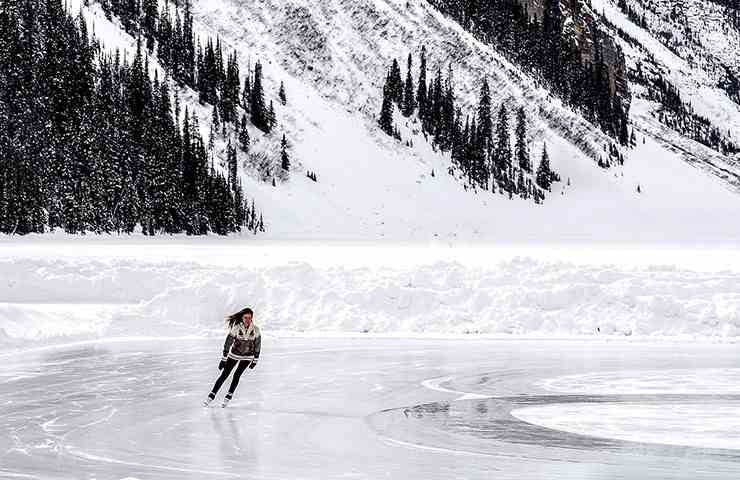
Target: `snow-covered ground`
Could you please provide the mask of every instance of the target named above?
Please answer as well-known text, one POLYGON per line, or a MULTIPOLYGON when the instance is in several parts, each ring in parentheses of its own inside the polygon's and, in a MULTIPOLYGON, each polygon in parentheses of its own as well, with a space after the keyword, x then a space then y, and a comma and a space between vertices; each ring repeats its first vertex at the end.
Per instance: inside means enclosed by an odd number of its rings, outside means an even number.
POLYGON ((708 395, 700 388, 675 395, 650 394, 628 397, 618 388, 593 396, 588 393, 589 377, 583 377, 581 390, 559 395, 540 387, 545 379, 596 372, 637 379, 650 391, 639 371, 678 368, 700 377, 706 369, 721 383, 715 372, 740 368, 735 345, 653 345, 571 341, 271 338, 265 338, 260 366, 246 372, 228 409, 200 407, 218 372, 221 339, 97 342, 31 350, 22 355, 0 354, 0 478, 69 479, 190 479, 213 478, 305 479, 388 478, 427 479, 469 478, 581 480, 734 479, 740 475, 740 456, 735 432, 724 441, 724 449, 687 447, 711 434, 683 405, 702 405, 698 412, 718 428, 717 414, 727 414, 725 425, 735 422, 736 413, 720 407, 729 403, 728 396, 708 395), (568 425, 545 428, 522 421, 509 414, 525 408, 546 408, 553 404, 595 409, 628 428, 631 438, 621 439, 614 433, 619 425, 598 423, 586 432, 570 433, 568 425), (682 420, 681 435, 668 442, 654 436, 682 420), (627 407, 640 418, 620 414, 627 407))
POLYGON ((732 249, 641 249, 594 247, 449 247, 318 245, 281 245, 243 246, 235 239, 212 242, 133 242, 128 244, 97 242, 92 238, 79 242, 39 238, 35 241, 9 240, 0 243, 0 343, 16 347, 81 339, 140 336, 193 336, 221 334, 223 316, 248 304, 257 311, 257 320, 268 334, 419 335, 479 334, 547 337, 580 336, 608 336, 620 338, 672 337, 735 341, 740 335, 740 252, 732 249))

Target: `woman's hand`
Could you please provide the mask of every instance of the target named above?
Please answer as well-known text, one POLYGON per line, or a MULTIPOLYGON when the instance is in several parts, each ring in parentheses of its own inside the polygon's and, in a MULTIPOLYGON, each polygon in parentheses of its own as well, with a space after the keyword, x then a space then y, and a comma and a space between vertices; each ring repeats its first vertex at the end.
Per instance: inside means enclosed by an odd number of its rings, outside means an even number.
POLYGON ((223 370, 225 366, 226 362, 226 360, 222 359, 219 364, 219 370, 223 370))
POLYGON ((250 369, 256 368, 255 367, 258 361, 257 357, 256 359, 255 357, 248 367, 250 369))

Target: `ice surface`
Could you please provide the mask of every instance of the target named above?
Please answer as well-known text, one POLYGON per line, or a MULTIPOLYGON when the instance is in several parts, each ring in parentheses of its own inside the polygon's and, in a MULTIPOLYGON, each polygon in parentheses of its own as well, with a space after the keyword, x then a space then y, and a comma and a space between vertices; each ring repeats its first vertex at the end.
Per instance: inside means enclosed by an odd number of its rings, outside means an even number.
POLYGON ((549 428, 580 434, 631 441, 690 446, 700 448, 740 449, 740 369, 724 368, 691 368, 679 369, 613 371, 558 377, 541 381, 541 386, 547 390, 558 393, 623 397, 623 403, 601 403, 597 404, 579 403, 557 404, 512 410, 512 415, 521 420, 549 428), (648 404, 629 401, 630 396, 659 395, 648 404), (674 398, 673 403, 661 403, 660 398, 674 398), (702 403, 691 403, 691 399, 702 399, 702 403))
POLYGON ((577 434, 616 439, 635 442, 645 442, 701 448, 731 449, 736 450, 740 449, 740 397, 732 403, 718 400, 710 404, 653 404, 649 405, 629 403, 621 404, 588 404, 550 405, 542 407, 532 407, 511 411, 514 417, 527 422, 553 429, 561 430, 577 434))
POLYGON ((560 393, 600 395, 605 394, 616 394, 631 395, 642 394, 701 394, 710 395, 731 394, 740 395, 740 369, 725 369, 705 368, 703 369, 675 369, 628 371, 613 371, 593 373, 585 375, 566 376, 549 379, 542 382, 542 387, 548 390, 560 393))
MULTIPOLYGON (((733 369, 740 367, 734 345, 653 345, 542 341, 266 338, 260 367, 246 373, 228 409, 200 407, 217 374, 220 340, 97 342, 0 355, 0 478, 66 479, 71 478, 199 479, 204 478, 338 478, 479 479, 497 478, 598 479, 733 479, 740 475, 740 455, 724 450, 679 447, 601 439, 534 426, 510 416, 509 412, 523 407, 570 403, 603 405, 625 400, 613 396, 554 395, 540 387, 542 379, 607 371, 663 370, 667 367, 733 369), (477 398, 460 399, 460 393, 475 394, 477 398)), ((688 394, 666 398, 656 395, 631 402, 632 412, 651 404, 704 405, 704 415, 729 401, 688 394)), ((659 428, 661 424, 634 425, 637 429, 659 428)), ((684 431, 702 426, 696 421, 684 427, 684 431)), ((738 415, 723 410, 733 423, 738 415)))

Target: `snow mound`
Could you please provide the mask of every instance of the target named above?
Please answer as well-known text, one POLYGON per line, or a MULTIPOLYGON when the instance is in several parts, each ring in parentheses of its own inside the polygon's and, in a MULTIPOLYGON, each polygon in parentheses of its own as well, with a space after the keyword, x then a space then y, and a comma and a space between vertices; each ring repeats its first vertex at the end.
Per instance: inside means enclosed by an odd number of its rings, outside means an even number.
POLYGON ((138 336, 180 336, 221 334, 223 316, 250 304, 265 332, 289 331, 306 333, 479 334, 541 336, 604 335, 624 337, 676 337, 730 339, 740 336, 740 273, 699 273, 668 266, 635 269, 606 266, 583 266, 526 259, 508 260, 490 267, 467 267, 457 263, 441 262, 410 268, 318 267, 296 261, 277 266, 247 267, 205 266, 193 263, 109 261, 69 260, 7 260, 0 262, 4 280, 0 286, 0 331, 5 344, 23 341, 25 346, 61 338, 88 338, 138 336))

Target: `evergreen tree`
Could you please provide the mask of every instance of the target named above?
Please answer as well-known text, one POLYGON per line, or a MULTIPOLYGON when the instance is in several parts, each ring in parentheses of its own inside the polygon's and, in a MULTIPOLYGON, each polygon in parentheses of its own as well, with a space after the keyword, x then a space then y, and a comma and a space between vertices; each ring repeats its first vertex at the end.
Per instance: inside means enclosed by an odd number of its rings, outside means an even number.
POLYGON ((492 105, 489 86, 486 78, 484 80, 481 89, 480 97, 477 112, 478 140, 483 150, 487 152, 491 150, 493 134, 492 105))
POLYGON ((379 119, 379 126, 384 132, 390 136, 394 136, 393 109, 392 95, 389 88, 388 82, 386 82, 383 92, 382 106, 379 119))
POLYGON ((244 196, 243 189, 240 179, 234 189, 233 200, 234 209, 233 207, 233 217, 231 221, 236 231, 241 232, 242 228, 244 225, 245 210, 244 209, 244 196))
POLYGON ((516 188, 516 192, 519 194, 521 198, 526 199, 528 198, 528 193, 524 177, 523 170, 518 169, 518 176, 516 188))
POLYGON ((440 90, 440 114, 439 124, 437 129, 438 133, 438 138, 437 142, 443 151, 448 151, 452 149, 457 133, 455 130, 455 101, 452 68, 450 64, 448 72, 447 78, 440 90))
POLYGON ((422 45, 422 49, 420 57, 420 69, 417 94, 417 103, 419 110, 419 118, 422 119, 426 116, 427 102, 427 70, 426 51, 426 47, 422 45))
POLYGON ((238 181, 238 163, 237 150, 233 145, 230 138, 227 145, 227 160, 228 170, 229 178, 228 176, 229 184, 235 192, 237 187, 238 181))
POLYGON ((245 78, 244 85, 242 92, 242 97, 241 104, 242 102, 242 107, 246 112, 250 113, 251 103, 251 92, 250 75, 249 71, 245 78))
POLYGON ((279 90, 279 100, 284 107, 287 103, 287 99, 284 84, 281 80, 281 82, 279 90))
POLYGON ((221 126, 221 116, 219 115, 219 111, 218 107, 214 104, 212 111, 212 118, 211 122, 212 128, 211 132, 213 133, 218 132, 221 126))
POLYGON ((268 111, 265 103, 263 86, 262 83, 262 64, 258 61, 255 66, 254 79, 252 86, 250 106, 251 121, 254 126, 266 133, 269 133, 270 129, 268 115, 268 111))
POLYGON ((546 145, 544 145, 543 150, 542 157, 536 173, 536 182, 538 186, 544 190, 550 191, 552 182, 552 172, 550 168, 549 158, 546 145))
POLYGON ((416 101, 413 82, 411 71, 412 71, 412 57, 409 53, 407 64, 407 74, 404 89, 403 115, 406 117, 410 117, 414 112, 416 108, 416 101))
POLYGON ((392 101, 401 109, 403 105, 403 98, 404 88, 399 65, 397 60, 394 58, 390 70, 388 82, 389 93, 392 101))
POLYGON ((220 102, 222 114, 222 119, 224 123, 235 123, 238 119, 236 112, 240 99, 240 78, 239 67, 236 52, 229 56, 225 75, 225 79, 222 85, 221 90, 220 102))
POLYGON ((284 171, 288 172, 290 169, 290 158, 288 152, 288 146, 287 139, 284 133, 281 143, 281 167, 284 171))
POLYGON ((475 133, 475 144, 472 145, 471 163, 472 177, 482 187, 487 188, 489 175, 488 160, 492 152, 493 132, 493 126, 491 112, 491 101, 490 92, 487 80, 485 78, 481 89, 481 93, 477 110, 477 119, 475 133))
POLYGON ((143 17, 142 26, 143 33, 146 40, 146 47, 149 52, 153 52, 155 45, 155 40, 157 33, 157 26, 156 24, 158 16, 158 8, 156 0, 142 0, 143 17))
POLYGON ((182 48, 183 72, 183 82, 187 85, 193 87, 195 78, 195 56, 196 52, 193 31, 193 18, 191 10, 191 4, 192 0, 181 0, 184 2, 183 33, 181 50, 182 48))
POLYGON ((469 138, 465 152, 463 165, 468 177, 469 183, 473 186, 477 184, 480 180, 481 158, 480 143, 478 139, 478 130, 475 118, 470 123, 469 138))
POLYGON ((246 113, 242 117, 239 133, 239 139, 240 147, 244 153, 248 153, 250 145, 250 138, 248 130, 246 113))
POLYGON ((181 207, 182 203, 181 178, 181 169, 179 153, 179 128, 172 116, 172 108, 170 98, 170 91, 166 81, 160 84, 160 90, 157 117, 159 126, 158 130, 160 137, 159 147, 162 158, 160 164, 162 168, 161 175, 165 177, 163 197, 162 214, 160 218, 162 232, 170 234, 181 231, 182 216, 181 207))
MULTIPOLYGON (((254 200, 253 198, 249 212, 249 229, 255 233, 257 232, 257 225, 256 210, 254 200)), ((275 186, 274 182, 274 178, 273 181, 273 186, 275 186)))
POLYGON ((494 157, 496 164, 496 171, 500 180, 504 182, 504 189, 510 192, 512 189, 510 180, 507 175, 512 166, 512 162, 511 141, 509 128, 508 115, 505 105, 501 105, 499 112, 496 133, 496 145, 494 157))
POLYGON ((426 129, 434 135, 435 139, 435 143, 439 144, 440 142, 442 122, 441 123, 442 100, 443 91, 441 71, 438 69, 435 78, 430 86, 430 92, 428 92, 428 106, 426 120, 426 129))
POLYGON ((271 99, 267 115, 267 117, 268 133, 274 129, 277 123, 276 115, 275 113, 273 101, 271 99))
MULTIPOLYGON (((161 63, 166 67, 171 68, 171 55, 173 40, 173 26, 169 8, 169 2, 165 2, 164 8, 159 17, 159 22, 157 30, 157 55, 161 63)), ((157 4, 153 0, 152 3, 157 4)))
POLYGON ((527 140, 526 114, 523 107, 520 107, 517 112, 517 122, 515 134, 516 136, 516 141, 515 150, 516 162, 520 169, 528 173, 532 173, 532 165, 527 140))

